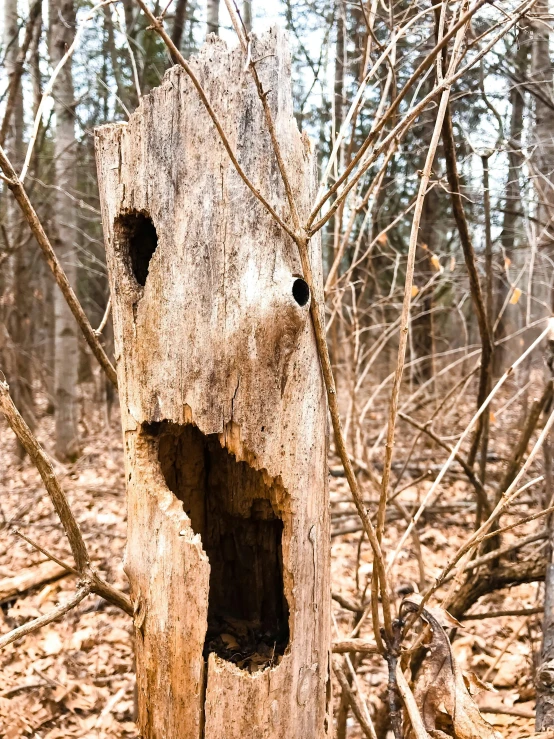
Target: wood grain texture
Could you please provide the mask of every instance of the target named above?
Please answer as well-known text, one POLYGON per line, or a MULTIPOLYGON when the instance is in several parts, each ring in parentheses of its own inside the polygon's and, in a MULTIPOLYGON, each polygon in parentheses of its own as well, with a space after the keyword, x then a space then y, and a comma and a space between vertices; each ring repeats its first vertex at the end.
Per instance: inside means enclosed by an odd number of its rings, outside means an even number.
MULTIPOLYGON (((329 656, 330 636, 329 529, 327 475, 327 407, 308 305, 299 305, 292 288, 301 271, 297 249, 238 177, 197 94, 183 70, 174 66, 126 123, 102 127, 96 133, 97 164, 113 310, 117 367, 126 459, 129 522, 126 562, 135 610, 140 729, 147 739, 323 738, 331 735, 329 656), (212 644, 234 644, 234 637, 217 630, 225 618, 274 647, 268 663, 252 668, 253 659, 240 660, 212 644)), ((211 36, 192 64, 246 173, 288 223, 285 194, 265 126, 262 107, 239 49, 229 50, 221 40, 211 36)), ((299 134, 292 112, 289 56, 285 34, 275 29, 253 42, 252 54, 268 98, 301 217, 307 217, 315 191, 315 158, 308 139, 299 134)), ((311 257, 319 291, 322 283, 319 240, 311 240, 311 257)))

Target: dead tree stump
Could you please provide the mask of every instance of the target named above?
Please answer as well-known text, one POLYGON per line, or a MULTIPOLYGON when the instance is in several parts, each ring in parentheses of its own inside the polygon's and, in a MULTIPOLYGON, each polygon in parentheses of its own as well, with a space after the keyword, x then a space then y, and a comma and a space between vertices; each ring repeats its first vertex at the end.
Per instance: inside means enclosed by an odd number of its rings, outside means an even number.
MULTIPOLYGON (((329 657, 330 608, 326 401, 309 312, 309 296, 296 248, 238 177, 191 81, 179 66, 167 72, 161 86, 145 97, 127 124, 103 126, 96 133, 97 164, 111 293, 126 464, 128 515, 126 562, 135 614, 139 724, 143 737, 161 739, 323 739, 331 734, 329 657)), ((248 176, 287 220, 287 202, 257 93, 239 48, 232 51, 213 36, 191 62, 248 176)), ((269 100, 300 213, 306 216, 315 193, 315 157, 307 138, 300 135, 293 117, 287 40, 279 30, 253 41, 252 56, 269 100)), ((314 239, 311 249, 318 289, 322 289, 319 243, 314 239)))

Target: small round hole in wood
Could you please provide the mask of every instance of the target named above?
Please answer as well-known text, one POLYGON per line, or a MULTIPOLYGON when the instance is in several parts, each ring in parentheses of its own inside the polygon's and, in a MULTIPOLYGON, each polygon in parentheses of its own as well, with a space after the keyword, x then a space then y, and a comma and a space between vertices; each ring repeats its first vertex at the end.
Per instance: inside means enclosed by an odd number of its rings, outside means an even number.
POLYGON ((293 282, 292 293, 294 298, 298 304, 303 307, 307 304, 310 298, 310 292, 309 287, 305 280, 298 278, 293 282))

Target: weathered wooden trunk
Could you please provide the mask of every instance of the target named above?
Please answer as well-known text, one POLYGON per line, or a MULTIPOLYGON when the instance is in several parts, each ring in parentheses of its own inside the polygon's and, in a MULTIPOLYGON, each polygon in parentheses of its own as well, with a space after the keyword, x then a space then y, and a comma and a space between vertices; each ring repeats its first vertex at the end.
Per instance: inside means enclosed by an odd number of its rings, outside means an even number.
MULTIPOLYGON (((145 98, 127 123, 102 127, 96 134, 98 173, 113 311, 128 490, 128 539, 126 563, 135 611, 139 722, 143 737, 163 739, 323 738, 331 735, 329 656, 330 632, 326 401, 309 312, 309 296, 295 246, 270 217, 238 177, 186 72, 174 66, 158 88, 145 98)), ((287 218, 285 193, 266 130, 262 108, 240 49, 231 51, 213 36, 192 63, 245 171, 283 217, 287 218)), ((315 162, 308 140, 299 134, 292 113, 289 57, 284 36, 274 30, 253 43, 252 54, 270 101, 277 131, 302 216, 306 216, 315 188, 315 162)), ((314 239, 311 257, 321 290, 320 246, 314 239)))

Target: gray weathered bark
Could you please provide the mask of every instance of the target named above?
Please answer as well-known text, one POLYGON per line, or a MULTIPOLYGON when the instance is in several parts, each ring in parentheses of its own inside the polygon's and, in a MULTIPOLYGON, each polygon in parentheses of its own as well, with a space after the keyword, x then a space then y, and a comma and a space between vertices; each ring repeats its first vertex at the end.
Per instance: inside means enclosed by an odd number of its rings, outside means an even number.
MULTIPOLYGON (((113 305, 114 333, 125 449, 129 523, 126 563, 135 611, 139 727, 145 739, 278 739, 323 739, 332 733, 329 666, 330 612, 326 399, 309 312, 309 296, 295 245, 280 230, 237 175, 191 81, 180 67, 169 70, 161 86, 145 97, 128 123, 99 128, 96 139, 100 194, 113 305)), ((212 36, 192 65, 215 109, 244 170, 280 212, 286 213, 286 198, 265 124, 263 111, 240 49, 231 50, 212 36)), ((269 101, 301 217, 306 217, 315 191, 315 157, 308 140, 300 135, 293 117, 289 57, 283 34, 275 31, 253 41, 252 52, 269 101)), ((320 246, 316 238, 310 248, 318 289, 322 292, 320 246)))
MULTIPOLYGON (((76 155, 74 97, 71 60, 68 60, 59 75, 54 90, 55 116, 54 156, 55 181, 58 188, 55 194, 55 209, 53 215, 54 231, 53 246, 70 282, 75 290, 77 275, 76 259, 74 246, 76 217, 74 201, 66 194, 75 190, 76 155)), ((77 379, 78 359, 77 326, 70 310, 60 290, 56 287, 54 291, 55 340, 54 380, 56 431, 56 454, 60 460, 73 459, 79 452, 78 431, 77 379)), ((56 66, 70 44, 75 32, 75 8, 72 0, 50 0, 49 11, 49 46, 52 65, 56 66)))

